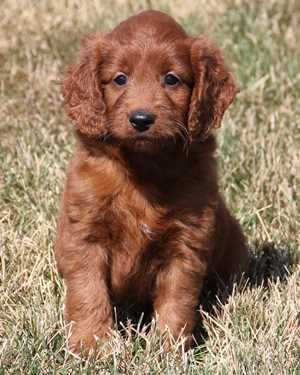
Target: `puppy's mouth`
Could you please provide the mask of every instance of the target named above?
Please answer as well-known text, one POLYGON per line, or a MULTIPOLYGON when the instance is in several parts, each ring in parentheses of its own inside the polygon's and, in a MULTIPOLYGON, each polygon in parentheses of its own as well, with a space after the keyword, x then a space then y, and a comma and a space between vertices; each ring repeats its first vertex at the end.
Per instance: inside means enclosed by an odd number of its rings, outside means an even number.
POLYGON ((160 140, 149 134, 135 134, 123 140, 126 145, 127 146, 133 148, 133 149, 144 150, 152 149, 154 147, 156 148, 161 142, 160 140))
POLYGON ((136 132, 131 130, 131 131, 126 132, 126 134, 121 134, 117 132, 111 131, 111 135, 117 140, 121 143, 132 144, 147 144, 160 143, 164 141, 164 137, 161 136, 154 133, 150 130, 143 132, 136 132))
POLYGON ((129 136, 129 140, 135 143, 145 142, 148 143, 153 143, 155 141, 155 137, 151 136, 150 134, 146 134, 142 133, 141 134, 137 133, 130 137, 129 136))

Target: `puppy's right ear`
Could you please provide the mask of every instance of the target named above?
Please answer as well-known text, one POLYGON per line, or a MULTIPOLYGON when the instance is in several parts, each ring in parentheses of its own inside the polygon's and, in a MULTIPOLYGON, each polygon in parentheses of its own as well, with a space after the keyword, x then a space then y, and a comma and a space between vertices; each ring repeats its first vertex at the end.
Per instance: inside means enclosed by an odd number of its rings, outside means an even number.
POLYGON ((103 125, 103 117, 105 110, 105 105, 101 90, 99 72, 101 62, 102 44, 103 37, 101 33, 97 33, 87 37, 83 40, 78 62, 69 67, 66 77, 63 82, 63 89, 64 105, 66 112, 74 122, 79 131, 87 135, 97 135, 104 132, 103 125))

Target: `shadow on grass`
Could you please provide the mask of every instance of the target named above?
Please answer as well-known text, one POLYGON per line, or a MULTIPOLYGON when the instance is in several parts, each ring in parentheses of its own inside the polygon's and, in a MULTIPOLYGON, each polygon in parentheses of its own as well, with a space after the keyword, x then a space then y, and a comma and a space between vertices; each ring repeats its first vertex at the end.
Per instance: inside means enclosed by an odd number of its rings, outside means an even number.
MULTIPOLYGON (((270 282, 279 280, 280 282, 285 283, 288 276, 292 273, 293 267, 299 262, 299 257, 287 246, 277 246, 273 243, 268 242, 260 244, 257 242, 250 247, 250 256, 248 265, 243 276, 242 283, 246 283, 246 288, 254 288, 262 286, 268 289, 271 285, 270 282)), ((214 288, 210 286, 204 286, 204 290, 201 296, 201 306, 203 311, 213 316, 217 314, 221 309, 223 304, 225 304, 232 293, 233 289, 233 284, 229 286, 219 285, 214 288)), ((207 333, 200 320, 197 325, 194 333, 197 346, 198 345, 204 345, 207 338, 207 333)), ((238 282, 240 280, 234 280, 238 282)))
POLYGON ((248 283, 249 287, 254 287, 262 285, 268 287, 270 281, 278 280, 281 282, 285 282, 287 277, 292 271, 293 266, 296 265, 299 260, 297 255, 287 246, 277 246, 272 243, 264 243, 260 245, 257 243, 253 245, 254 249, 250 254, 250 259, 248 268, 245 274, 245 278, 248 279, 248 283))

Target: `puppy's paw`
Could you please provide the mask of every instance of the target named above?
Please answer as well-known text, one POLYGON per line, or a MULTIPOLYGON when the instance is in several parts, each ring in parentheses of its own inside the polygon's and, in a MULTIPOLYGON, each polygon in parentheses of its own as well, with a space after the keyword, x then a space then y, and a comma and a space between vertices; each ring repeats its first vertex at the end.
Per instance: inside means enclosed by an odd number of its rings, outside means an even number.
POLYGON ((99 338, 97 335, 88 334, 84 335, 80 335, 72 334, 69 340, 68 344, 68 348, 70 353, 77 358, 88 358, 96 356, 97 357, 104 357, 108 356, 112 354, 112 348, 110 344, 107 336, 99 338))
POLYGON ((91 335, 79 335, 75 333, 72 333, 68 343, 68 348, 71 353, 76 356, 85 356, 92 352, 96 346, 96 339, 91 335))

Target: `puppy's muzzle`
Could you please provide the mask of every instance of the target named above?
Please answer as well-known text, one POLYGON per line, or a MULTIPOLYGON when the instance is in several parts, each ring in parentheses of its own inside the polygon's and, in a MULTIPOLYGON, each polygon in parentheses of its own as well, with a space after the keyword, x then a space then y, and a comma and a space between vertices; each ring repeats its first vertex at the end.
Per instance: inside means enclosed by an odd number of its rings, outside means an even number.
POLYGON ((130 122, 133 128, 138 131, 141 132, 147 131, 154 123, 155 121, 155 115, 152 113, 144 111, 135 111, 130 114, 129 119, 130 122))

